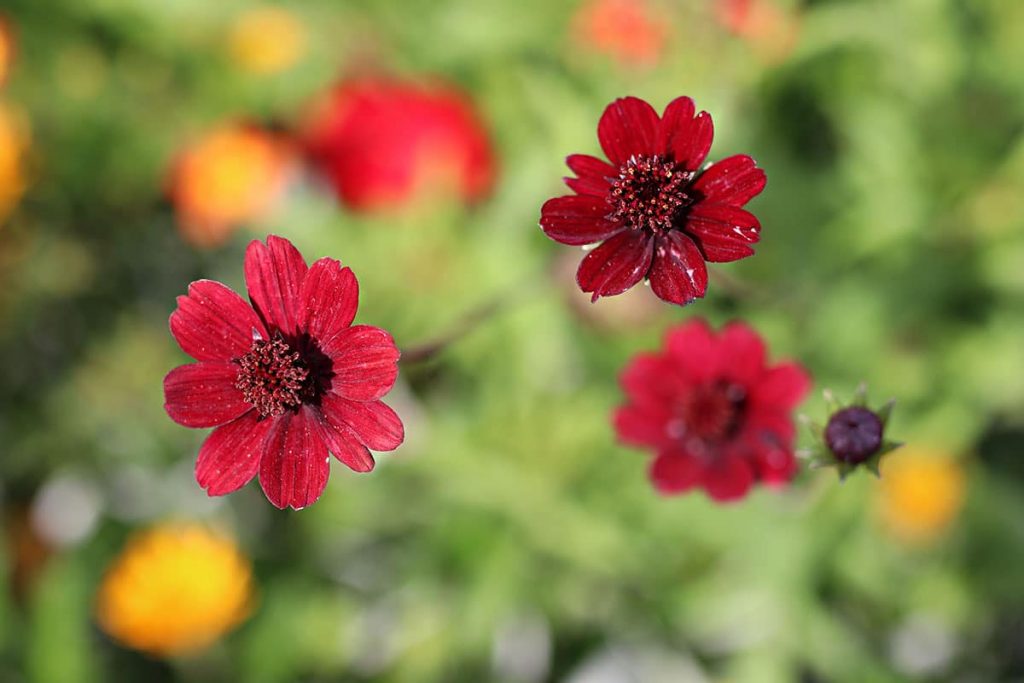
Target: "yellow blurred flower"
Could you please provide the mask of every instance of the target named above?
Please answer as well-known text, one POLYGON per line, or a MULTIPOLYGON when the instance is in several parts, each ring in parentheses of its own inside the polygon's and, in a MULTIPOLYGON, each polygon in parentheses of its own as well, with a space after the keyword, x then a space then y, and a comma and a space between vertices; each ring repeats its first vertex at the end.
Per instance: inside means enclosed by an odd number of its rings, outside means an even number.
POLYGON ((0 103, 0 225, 5 220, 24 192, 25 182, 23 163, 28 144, 28 135, 27 124, 17 113, 0 103))
POLYGON ((198 246, 215 246, 225 241, 240 224, 257 218, 269 211, 286 182, 292 158, 291 146, 275 134, 244 124, 234 124, 218 128, 185 149, 172 170, 170 193, 177 211, 179 228, 186 240, 198 246))
POLYGON ((879 514, 884 527, 892 534, 901 540, 922 542, 934 539, 943 533, 954 520, 962 507, 966 486, 966 478, 962 466, 949 454, 911 444, 896 451, 882 460, 878 499, 879 514))
POLYGON ((295 65, 306 51, 306 32, 304 26, 295 15, 283 8, 266 6, 247 11, 240 16, 230 30, 228 45, 230 54, 235 63, 244 70, 259 75, 268 75, 282 72, 295 65))
POLYGON ((14 59, 15 47, 13 33, 9 22, 4 16, 0 16, 0 86, 5 82, 10 72, 14 59))
POLYGON ((253 597, 252 590, 251 565, 230 539, 196 524, 167 524, 150 529, 132 538, 105 576, 99 590, 97 605, 98 623, 105 632, 126 646, 158 656, 185 654, 199 650, 211 644, 249 615, 253 597))

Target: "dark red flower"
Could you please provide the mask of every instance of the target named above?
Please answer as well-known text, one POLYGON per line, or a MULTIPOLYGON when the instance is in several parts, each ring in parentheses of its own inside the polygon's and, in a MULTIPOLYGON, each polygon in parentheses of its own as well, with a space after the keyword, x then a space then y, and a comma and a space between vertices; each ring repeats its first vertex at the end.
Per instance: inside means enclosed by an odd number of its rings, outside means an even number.
POLYGON ((245 255, 245 276, 251 306, 224 284, 206 279, 192 283, 170 318, 170 330, 182 349, 198 362, 173 369, 164 380, 165 408, 172 420, 192 428, 216 427, 201 446, 196 467, 197 482, 212 496, 234 492, 257 475, 269 500, 277 507, 303 508, 318 500, 329 476, 329 451, 355 472, 372 471, 375 462, 368 449, 388 452, 402 443, 405 431, 398 415, 380 400, 396 382, 399 353, 390 334, 376 327, 351 324, 358 306, 358 284, 352 271, 334 259, 322 258, 308 267, 298 250, 286 239, 270 236, 265 244, 253 240, 245 255))
POLYGON ((313 164, 331 183, 341 199, 352 209, 363 211, 400 210, 417 200, 439 195, 452 194, 470 202, 480 199, 492 188, 495 174, 495 161, 488 134, 471 102, 455 88, 444 85, 427 86, 366 77, 339 84, 313 109, 304 127, 305 147, 313 164))
POLYGON ((665 301, 682 305, 705 295, 708 277, 705 262, 737 261, 754 253, 750 245, 758 242, 761 225, 756 217, 741 207, 765 188, 766 176, 749 155, 735 155, 701 169, 714 138, 712 120, 707 111, 696 114, 692 99, 680 96, 669 104, 661 118, 647 102, 630 96, 609 104, 598 125, 598 139, 610 163, 588 155, 570 155, 566 163, 577 176, 564 181, 577 194, 554 198, 543 204, 540 225, 549 238, 566 245, 587 245, 601 243, 584 258, 577 272, 577 281, 584 292, 593 293, 592 300, 621 293, 647 278, 655 294, 665 301))
POLYGON ((742 498, 756 481, 775 485, 790 481, 797 469, 793 448, 795 430, 791 413, 810 388, 810 378, 796 362, 767 366, 763 341, 753 329, 742 323, 730 323, 716 336, 702 320, 682 324, 667 333, 664 351, 636 356, 620 377, 629 402, 618 409, 613 419, 620 440, 626 444, 650 448, 657 454, 648 472, 654 485, 662 494, 678 494, 700 486, 713 500, 726 501, 742 498))

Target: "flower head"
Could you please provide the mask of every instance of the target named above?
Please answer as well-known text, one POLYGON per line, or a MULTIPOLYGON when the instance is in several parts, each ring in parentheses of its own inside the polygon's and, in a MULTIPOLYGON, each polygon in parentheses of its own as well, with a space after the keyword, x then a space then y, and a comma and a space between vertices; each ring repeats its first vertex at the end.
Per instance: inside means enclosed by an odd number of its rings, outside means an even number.
POLYGON ((749 155, 734 155, 702 169, 711 145, 714 130, 708 112, 695 113, 694 101, 684 96, 669 103, 661 117, 643 100, 628 96, 609 105, 598 124, 598 138, 610 163, 589 155, 569 155, 567 165, 578 176, 564 181, 577 194, 550 199, 542 207, 540 225, 549 238, 567 245, 601 244, 587 254, 577 272, 577 281, 584 292, 592 293, 592 299, 619 294, 647 278, 657 297, 682 306, 705 295, 708 278, 705 262, 731 262, 754 254, 751 245, 758 241, 761 227, 757 218, 741 207, 765 188, 766 176, 749 155))
POLYGON ((197 482, 212 496, 234 492, 256 476, 269 500, 277 507, 303 508, 318 500, 329 476, 329 451, 354 471, 367 472, 375 466, 368 448, 380 451, 394 450, 405 438, 401 419, 380 400, 396 383, 399 352, 391 336, 381 328, 352 324, 358 304, 358 285, 354 274, 334 259, 322 258, 309 267, 290 241, 271 235, 266 244, 253 240, 246 253, 245 274, 251 306, 223 284, 205 279, 192 283, 170 318, 170 329, 181 348, 198 362, 173 369, 164 380, 165 410, 177 423, 194 428, 216 427, 200 448, 196 469, 197 482))
POLYGON ((581 5, 574 18, 574 31, 578 40, 587 48, 611 57, 621 64, 632 66, 651 66, 657 63, 661 56, 669 36, 667 28, 668 24, 664 17, 658 17, 646 0, 589 0, 581 5))
POLYGON ((253 598, 251 565, 230 539, 196 524, 170 524, 153 528, 133 537, 106 573, 99 590, 96 607, 98 623, 105 632, 126 646, 158 656, 179 655, 197 651, 210 645, 248 616, 253 598))
POLYGON ((189 146, 180 155, 171 169, 170 194, 176 209, 179 229, 187 241, 198 246, 213 246, 223 243, 240 224, 258 218, 269 210, 286 183, 291 155, 289 145, 275 134, 247 124, 229 124, 213 130, 189 146))
POLYGON ((809 456, 812 466, 819 467, 833 466, 837 468, 842 479, 859 467, 865 467, 877 475, 879 474, 879 462, 882 457, 902 444, 885 439, 885 429, 895 401, 891 400, 879 409, 872 409, 867 406, 866 385, 861 384, 851 404, 844 406, 838 403, 831 391, 826 390, 825 398, 829 406, 829 417, 824 428, 808 420, 808 425, 815 438, 815 445, 803 455, 809 456))
POLYGON ((700 486, 713 500, 726 501, 742 498, 756 481, 777 485, 790 481, 797 469, 792 447, 795 433, 791 412, 808 391, 811 381, 802 367, 793 362, 767 366, 764 343, 755 331, 741 322, 729 323, 718 335, 700 320, 682 324, 667 333, 664 351, 635 356, 620 378, 628 402, 616 411, 614 425, 622 443, 649 448, 656 454, 649 471, 653 484, 662 494, 678 494, 700 486))
POLYGON ((878 509, 884 528, 901 541, 924 542, 935 539, 945 531, 954 520, 962 507, 965 495, 966 477, 963 468, 958 461, 947 453, 924 447, 910 445, 885 461, 879 486, 878 509))
POLYGON ((345 204, 354 210, 370 212, 386 212, 406 208, 418 200, 437 195, 453 195, 469 202, 482 198, 492 187, 495 174, 495 160, 488 135, 474 107, 460 91, 445 85, 424 86, 373 78, 345 81, 332 90, 312 111, 305 126, 305 147, 314 166, 326 177, 345 204))

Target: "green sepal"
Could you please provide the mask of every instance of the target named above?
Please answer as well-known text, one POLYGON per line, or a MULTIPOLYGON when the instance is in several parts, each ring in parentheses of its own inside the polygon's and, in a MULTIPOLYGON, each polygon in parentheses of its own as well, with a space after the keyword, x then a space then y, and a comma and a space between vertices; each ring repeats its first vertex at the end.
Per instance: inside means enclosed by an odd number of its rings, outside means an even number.
POLYGON ((896 398, 893 398, 888 401, 880 408, 875 412, 882 424, 884 429, 887 425, 896 402, 896 398))
POLYGON ((866 408, 868 400, 867 389, 867 383, 862 381, 855 390, 851 405, 866 408))

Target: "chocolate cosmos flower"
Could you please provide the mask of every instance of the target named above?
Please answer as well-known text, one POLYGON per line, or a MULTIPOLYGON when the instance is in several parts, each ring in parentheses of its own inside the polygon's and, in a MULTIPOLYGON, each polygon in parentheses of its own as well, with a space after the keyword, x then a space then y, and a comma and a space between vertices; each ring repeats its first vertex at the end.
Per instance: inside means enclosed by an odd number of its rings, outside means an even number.
POLYGON ((216 427, 201 446, 196 467, 197 482, 212 496, 234 492, 257 475, 269 500, 277 507, 303 508, 318 500, 329 476, 329 451, 354 471, 367 472, 375 466, 368 448, 380 451, 394 450, 404 439, 404 428, 395 412, 379 400, 396 382, 399 353, 390 335, 380 328, 351 324, 358 306, 358 285, 354 274, 334 259, 322 258, 309 267, 290 241, 270 235, 266 244, 253 240, 245 256, 245 275, 251 306, 220 282, 202 280, 192 283, 170 318, 170 330, 182 349, 198 362, 173 369, 164 380, 165 408, 171 418, 184 426, 197 428, 216 427))
POLYGON ((747 155, 734 155, 700 170, 712 144, 713 126, 709 113, 697 113, 690 97, 678 97, 667 106, 662 117, 644 100, 628 96, 609 104, 598 125, 598 139, 611 164, 591 156, 578 154, 567 157, 567 164, 577 177, 564 181, 577 194, 550 199, 543 205, 540 226, 551 239, 570 246, 601 243, 584 258, 577 272, 577 281, 584 292, 593 293, 592 300, 621 293, 647 278, 655 294, 667 302, 684 305, 705 295, 708 278, 705 262, 737 261, 755 253, 750 245, 758 241, 761 226, 757 218, 741 207, 765 188, 766 176, 747 155))
POLYGON ((683 324, 668 332, 663 352, 637 355, 621 375, 621 383, 629 401, 614 414, 615 427, 621 442, 652 449, 656 456, 650 468, 650 479, 662 494, 678 494, 700 486, 717 502, 742 498, 756 481, 777 485, 789 481, 797 470, 793 447, 795 431, 791 413, 809 389, 810 380, 803 368, 794 362, 767 366, 763 341, 754 330, 742 323, 730 323, 716 336, 702 320, 683 324))

